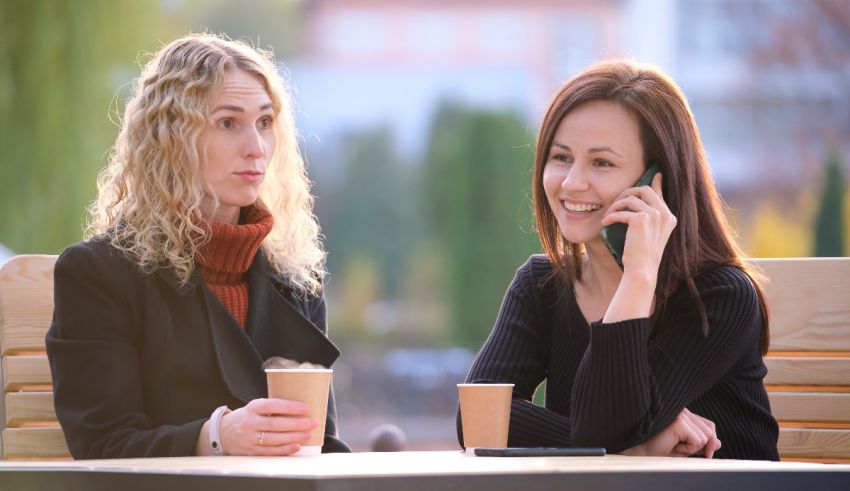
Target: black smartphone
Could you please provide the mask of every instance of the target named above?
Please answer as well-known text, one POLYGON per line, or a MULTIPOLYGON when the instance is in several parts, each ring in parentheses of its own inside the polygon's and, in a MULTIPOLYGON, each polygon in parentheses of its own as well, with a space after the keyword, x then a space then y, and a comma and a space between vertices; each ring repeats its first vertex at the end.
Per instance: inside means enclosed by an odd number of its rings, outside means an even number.
MULTIPOLYGON (((627 224, 618 222, 602 228, 601 234, 603 241, 610 252, 621 269, 623 269, 622 257, 624 250, 627 228, 627 224)), ((634 187, 646 186, 651 184, 655 174, 661 172, 660 166, 653 164, 646 171, 638 181, 634 187)))
POLYGON ((605 448, 578 447, 541 447, 537 448, 533 447, 523 448, 519 447, 507 448, 484 448, 481 447, 473 449, 476 456, 500 457, 525 457, 548 456, 603 456, 607 453, 605 448))

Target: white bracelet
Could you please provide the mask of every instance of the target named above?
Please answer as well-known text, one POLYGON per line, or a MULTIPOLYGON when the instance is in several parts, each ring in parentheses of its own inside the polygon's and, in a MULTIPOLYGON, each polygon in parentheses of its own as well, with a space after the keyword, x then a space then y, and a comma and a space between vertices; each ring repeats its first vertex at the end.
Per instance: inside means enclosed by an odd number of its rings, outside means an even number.
POLYGON ((217 408, 212 414, 210 418, 209 434, 210 446, 214 455, 227 455, 223 448, 220 436, 220 422, 222 417, 226 414, 230 412, 229 408, 225 405, 217 408))

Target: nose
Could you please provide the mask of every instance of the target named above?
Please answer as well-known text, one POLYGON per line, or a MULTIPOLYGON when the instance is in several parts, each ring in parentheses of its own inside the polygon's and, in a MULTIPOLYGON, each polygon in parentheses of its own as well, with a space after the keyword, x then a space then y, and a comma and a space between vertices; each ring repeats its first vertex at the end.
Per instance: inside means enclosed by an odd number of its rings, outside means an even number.
POLYGON ((263 138, 259 131, 256 128, 246 129, 242 144, 243 145, 242 152, 244 158, 250 160, 255 160, 265 156, 265 147, 263 138))
POLYGON ((576 162, 570 167, 561 184, 562 189, 568 192, 584 191, 588 188, 589 184, 587 173, 585 167, 578 162, 576 162))

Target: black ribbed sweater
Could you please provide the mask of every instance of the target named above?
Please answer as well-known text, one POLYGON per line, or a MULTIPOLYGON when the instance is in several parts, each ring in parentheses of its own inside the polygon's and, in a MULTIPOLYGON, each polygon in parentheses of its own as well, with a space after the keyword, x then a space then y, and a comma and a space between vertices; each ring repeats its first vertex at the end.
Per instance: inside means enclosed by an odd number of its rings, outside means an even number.
MULTIPOLYGON (((559 293, 549 259, 536 254, 520 267, 505 296, 494 329, 477 356, 466 379, 471 383, 503 382, 515 384, 509 435, 509 446, 602 446, 614 454, 642 442, 668 426, 684 407, 714 422, 722 446, 715 458, 758 459, 778 460, 777 448, 778 426, 771 414, 763 379, 767 371, 760 350, 762 320, 756 292, 748 276, 737 268, 725 266, 708 271, 695 280, 709 320, 709 335, 704 337, 695 304, 684 287, 670 297, 652 333, 648 317, 607 324, 596 322, 588 325, 571 293, 559 293), (534 406, 530 401, 537 386, 547 379, 545 408, 534 406)), ((462 430, 458 423, 459 439, 462 445, 462 430)))

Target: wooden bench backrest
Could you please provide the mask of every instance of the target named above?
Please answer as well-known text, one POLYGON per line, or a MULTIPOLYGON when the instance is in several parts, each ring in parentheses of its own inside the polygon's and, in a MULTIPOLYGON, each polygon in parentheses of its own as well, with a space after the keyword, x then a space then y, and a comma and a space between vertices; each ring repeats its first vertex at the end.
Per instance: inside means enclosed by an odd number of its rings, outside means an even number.
POLYGON ((51 321, 53 309, 53 272, 56 256, 40 255, 22 255, 13 257, 0 270, 0 369, 2 373, 2 402, 0 406, 0 418, 2 458, 9 459, 71 458, 63 434, 56 418, 53 402, 52 381, 45 350, 44 338, 51 321))
POLYGON ((769 370, 765 380, 773 414, 780 423, 779 449, 782 460, 794 460, 830 462, 850 462, 850 258, 790 258, 753 260, 769 279, 766 289, 770 310, 771 344, 769 353, 765 360, 769 370))
MULTIPOLYGON (((850 462, 850 258, 795 258, 791 259, 757 259, 752 261, 769 277, 766 291, 771 311, 771 349, 766 359, 769 372, 766 381, 773 413, 780 422, 780 453, 783 459, 850 462)), ((44 336, 51 320, 53 307, 53 267, 57 256, 23 255, 12 258, 0 270, 0 351, 4 402, 0 406, 3 458, 68 458, 69 454, 62 431, 56 420, 53 404, 51 377, 44 347, 44 336)))

